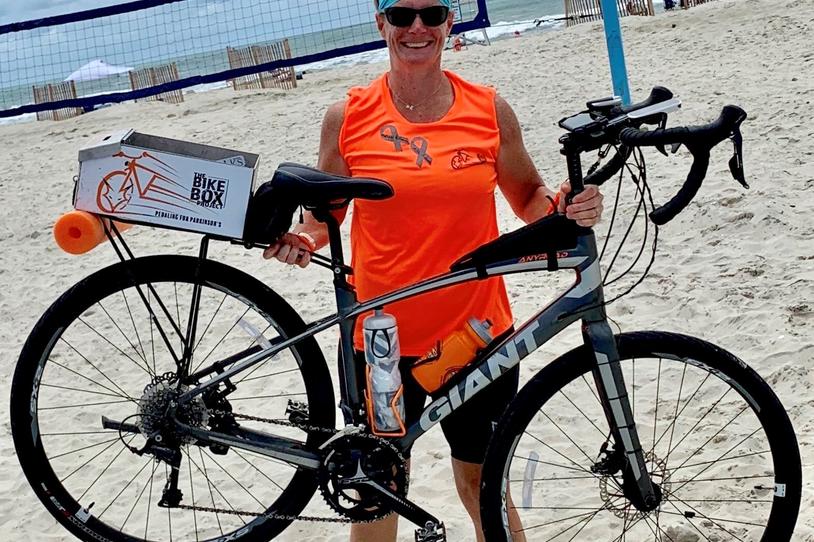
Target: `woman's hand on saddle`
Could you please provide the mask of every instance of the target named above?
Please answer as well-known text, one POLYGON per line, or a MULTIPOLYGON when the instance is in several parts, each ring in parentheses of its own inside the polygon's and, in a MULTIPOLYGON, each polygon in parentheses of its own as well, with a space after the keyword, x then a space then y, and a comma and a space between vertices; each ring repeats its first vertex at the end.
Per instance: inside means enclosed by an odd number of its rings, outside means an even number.
POLYGON ((573 199, 570 204, 567 205, 565 196, 571 192, 570 182, 566 181, 561 186, 559 191, 563 194, 559 199, 558 212, 565 214, 567 218, 571 219, 576 221, 578 225, 585 227, 591 227, 595 225, 600 221, 603 209, 603 196, 596 185, 587 185, 582 192, 576 195, 573 199))
POLYGON ((310 253, 316 249, 313 239, 307 233, 294 233, 290 232, 284 234, 279 240, 264 250, 263 255, 265 259, 275 258, 281 262, 291 265, 297 265, 304 269, 310 263, 311 257, 310 253))

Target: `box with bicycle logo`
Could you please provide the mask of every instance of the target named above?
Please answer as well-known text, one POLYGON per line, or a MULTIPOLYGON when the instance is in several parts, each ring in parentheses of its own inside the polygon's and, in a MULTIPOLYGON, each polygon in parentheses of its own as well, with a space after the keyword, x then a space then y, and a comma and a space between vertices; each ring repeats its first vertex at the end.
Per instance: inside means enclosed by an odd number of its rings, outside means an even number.
POLYGON ((74 194, 74 208, 130 222, 197 232, 238 239, 242 237, 248 203, 253 190, 259 155, 139 133, 128 129, 105 136, 102 140, 79 150, 80 171, 74 194))

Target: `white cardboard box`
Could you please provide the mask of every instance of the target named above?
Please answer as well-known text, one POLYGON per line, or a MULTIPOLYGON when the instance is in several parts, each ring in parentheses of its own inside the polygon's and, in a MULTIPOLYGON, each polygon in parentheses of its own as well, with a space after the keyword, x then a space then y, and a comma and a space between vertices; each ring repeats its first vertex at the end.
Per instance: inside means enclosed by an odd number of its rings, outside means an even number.
POLYGON ((74 208, 115 218, 124 221, 210 234, 227 238, 242 239, 248 202, 253 191, 258 155, 144 134, 128 130, 106 136, 101 140, 79 150, 80 172, 74 195, 74 208))

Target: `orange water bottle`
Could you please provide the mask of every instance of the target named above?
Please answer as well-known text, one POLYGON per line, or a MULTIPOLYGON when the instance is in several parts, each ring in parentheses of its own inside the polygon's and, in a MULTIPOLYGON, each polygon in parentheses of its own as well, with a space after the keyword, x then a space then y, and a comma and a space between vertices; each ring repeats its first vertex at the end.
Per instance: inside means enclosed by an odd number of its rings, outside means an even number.
POLYGON ((415 379, 424 390, 431 393, 439 389, 456 373, 474 359, 478 351, 485 347, 493 339, 489 330, 492 324, 489 320, 480 321, 475 318, 470 318, 463 328, 454 332, 442 341, 438 342, 427 354, 414 363, 411 369, 415 379))

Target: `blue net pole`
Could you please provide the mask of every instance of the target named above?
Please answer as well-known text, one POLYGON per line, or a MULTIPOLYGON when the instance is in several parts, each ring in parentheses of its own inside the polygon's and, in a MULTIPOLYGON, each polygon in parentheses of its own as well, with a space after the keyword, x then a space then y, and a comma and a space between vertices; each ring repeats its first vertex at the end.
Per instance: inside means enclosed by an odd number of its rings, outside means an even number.
POLYGON ((623 104, 627 105, 631 103, 629 86, 626 67, 619 17, 615 0, 601 0, 601 4, 603 15, 603 22, 605 33, 614 95, 621 96, 623 104))

